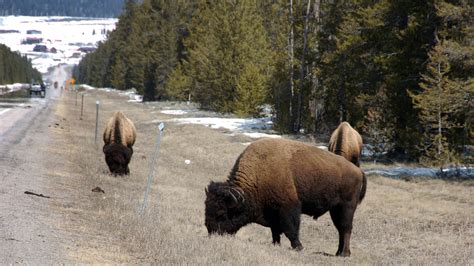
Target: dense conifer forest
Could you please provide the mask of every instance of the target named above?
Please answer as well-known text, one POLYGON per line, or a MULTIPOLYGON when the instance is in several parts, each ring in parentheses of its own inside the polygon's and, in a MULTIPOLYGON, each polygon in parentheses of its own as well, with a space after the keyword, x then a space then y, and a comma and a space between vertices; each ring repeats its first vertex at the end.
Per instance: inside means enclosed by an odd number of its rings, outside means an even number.
POLYGON ((124 1, 125 0, 40 0, 42 1, 34 0, 0 0, 0 16, 16 15, 31 16, 63 16, 86 17, 116 17, 121 13, 124 1))
POLYGON ((472 162, 472 157, 466 155, 466 148, 472 147, 474 138, 473 77, 474 70, 473 3, 466 0, 430 0, 426 1, 392 0, 237 0, 215 1, 195 0, 183 1, 147 0, 139 2, 128 0, 116 28, 105 43, 100 43, 97 51, 86 56, 74 72, 80 82, 100 87, 113 87, 121 90, 134 88, 144 95, 145 100, 191 100, 200 103, 202 108, 222 112, 229 112, 244 116, 259 116, 265 103, 273 108, 275 128, 283 133, 327 134, 342 121, 348 121, 364 135, 364 140, 376 156, 407 160, 418 160, 427 164, 442 164, 454 162, 472 162))
POLYGON ((41 74, 37 70, 33 68, 30 60, 25 56, 23 56, 16 52, 12 52, 6 45, 0 44, 0 85, 6 84, 21 83, 29 83, 33 80, 38 81, 42 80, 41 74))

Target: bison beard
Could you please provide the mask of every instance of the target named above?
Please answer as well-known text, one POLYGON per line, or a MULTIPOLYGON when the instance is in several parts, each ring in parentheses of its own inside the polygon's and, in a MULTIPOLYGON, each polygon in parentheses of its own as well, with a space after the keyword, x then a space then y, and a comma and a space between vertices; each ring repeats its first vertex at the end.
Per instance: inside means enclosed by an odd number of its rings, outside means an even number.
POLYGON ((299 240, 299 230, 301 213, 309 215, 315 219, 329 211, 334 224, 339 231, 339 246, 336 255, 350 256, 350 240, 353 216, 357 206, 363 199, 366 189, 366 178, 362 171, 342 157, 296 141, 284 140, 264 139, 256 142, 249 146, 238 158, 226 182, 211 182, 206 189, 205 214, 205 223, 209 234, 234 234, 242 227, 250 223, 256 223, 271 228, 274 245, 279 243, 282 232, 289 239, 293 248, 297 250, 304 249, 299 240))
POLYGON ((110 144, 108 145, 104 145, 103 151, 105 155, 105 159, 111 173, 118 175, 129 175, 129 170, 128 165, 131 159, 133 153, 133 149, 125 146, 121 144, 110 144))

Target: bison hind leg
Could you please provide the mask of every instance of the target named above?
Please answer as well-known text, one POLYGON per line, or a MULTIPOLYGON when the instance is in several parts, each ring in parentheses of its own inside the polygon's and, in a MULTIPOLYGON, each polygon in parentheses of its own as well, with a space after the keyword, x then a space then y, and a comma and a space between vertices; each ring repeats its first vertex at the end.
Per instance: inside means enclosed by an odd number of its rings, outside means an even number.
POLYGON ((350 251, 350 242, 352 227, 353 218, 356 207, 351 204, 347 204, 335 207, 329 211, 333 222, 338 231, 339 235, 339 242, 338 249, 335 256, 350 256, 351 252, 350 251))

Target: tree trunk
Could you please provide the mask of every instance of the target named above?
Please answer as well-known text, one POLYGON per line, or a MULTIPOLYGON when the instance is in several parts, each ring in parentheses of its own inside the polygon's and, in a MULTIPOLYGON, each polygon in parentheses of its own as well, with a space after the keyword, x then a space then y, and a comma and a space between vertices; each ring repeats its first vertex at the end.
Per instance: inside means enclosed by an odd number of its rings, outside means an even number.
POLYGON ((297 117, 295 129, 296 132, 300 132, 299 131, 301 127, 301 117, 302 109, 301 111, 302 103, 302 94, 304 86, 305 72, 306 65, 305 60, 305 56, 307 52, 307 43, 308 25, 311 0, 308 0, 307 5, 305 19, 304 24, 303 45, 303 50, 301 60, 300 81, 300 87, 298 93, 297 113, 297 117))
POLYGON ((294 131, 294 118, 293 111, 294 89, 294 31, 293 4, 293 0, 290 0, 289 13, 289 21, 290 25, 289 38, 289 62, 290 80, 289 78, 290 86, 290 90, 291 96, 289 106, 289 112, 290 120, 289 118, 290 123, 289 128, 290 126, 290 131, 294 131))
POLYGON ((343 59, 339 61, 339 66, 342 70, 342 77, 340 77, 338 93, 339 109, 339 123, 346 121, 346 97, 345 82, 346 76, 345 63, 347 56, 346 54, 343 54, 342 58, 343 59))
POLYGON ((441 69, 441 63, 438 63, 438 82, 437 86, 438 92, 438 112, 437 116, 438 120, 438 156, 441 156, 442 150, 442 130, 441 111, 441 93, 442 87, 441 83, 442 81, 441 74, 442 76, 441 69))
POLYGON ((320 23, 320 12, 321 0, 315 0, 313 7, 314 17, 315 21, 314 36, 316 36, 316 40, 315 45, 314 52, 316 56, 316 60, 313 61, 312 66, 312 84, 311 91, 312 99, 309 104, 309 110, 311 110, 313 122, 313 132, 317 132, 316 131, 318 127, 318 122, 320 118, 320 111, 323 107, 323 103, 318 99, 317 95, 319 88, 320 83, 319 82, 319 78, 315 72, 318 66, 317 63, 320 57, 319 54, 319 37, 318 39, 320 28, 321 30, 320 23))

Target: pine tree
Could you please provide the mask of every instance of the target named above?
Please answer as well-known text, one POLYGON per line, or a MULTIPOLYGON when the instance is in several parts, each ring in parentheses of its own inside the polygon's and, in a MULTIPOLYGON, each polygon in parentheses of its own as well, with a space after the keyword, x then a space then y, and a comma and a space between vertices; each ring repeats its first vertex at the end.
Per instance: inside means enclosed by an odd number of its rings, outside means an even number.
POLYGON ((33 80, 37 81, 41 81, 41 74, 37 70, 33 68, 30 60, 25 56, 20 55, 18 52, 14 52, 9 49, 6 45, 0 44, 0 84, 25 83, 29 83, 33 80))
POLYGON ((126 66, 124 60, 121 59, 121 57, 117 57, 114 63, 111 67, 111 85, 115 88, 119 90, 125 90, 126 88, 125 80, 126 66))
MULTIPOLYGON (((258 110, 257 106, 244 110, 236 110, 245 106, 241 104, 237 105, 238 97, 237 88, 244 89, 253 89, 260 90, 260 87, 250 86, 246 84, 239 84, 239 82, 246 83, 246 78, 240 77, 246 68, 252 68, 268 89, 268 81, 272 73, 272 55, 268 42, 268 38, 264 29, 262 20, 258 12, 256 1, 222 1, 214 3, 200 2, 199 10, 194 18, 189 37, 185 43, 189 50, 189 59, 183 64, 192 81, 193 94, 203 107, 222 112, 232 112, 237 111, 242 114, 248 114, 249 109, 258 110)), ((263 98, 260 102, 253 102, 254 106, 263 104, 267 98, 263 98)), ((239 95, 245 95, 242 90, 239 95)))
POLYGON ((237 82, 236 97, 236 114, 243 116, 252 116, 257 117, 261 115, 262 109, 262 103, 265 102, 268 93, 267 80, 264 75, 259 74, 259 68, 251 64, 247 64, 242 71, 237 82))
POLYGON ((184 73, 182 65, 178 65, 170 74, 166 89, 170 96, 174 99, 182 101, 187 100, 192 100, 191 92, 192 80, 189 76, 184 73))
POLYGON ((450 130, 459 126, 453 119, 452 115, 460 110, 464 102, 459 99, 463 99, 462 85, 457 82, 450 79, 449 74, 451 67, 447 56, 444 50, 443 44, 438 44, 430 54, 426 74, 423 75, 423 80, 420 84, 422 92, 416 95, 412 93, 411 96, 416 107, 421 109, 420 118, 424 127, 424 137, 421 145, 424 155, 423 162, 432 162, 442 165, 456 160, 454 151, 450 146, 448 140, 448 135, 450 130))
POLYGON ((473 36, 472 29, 472 19, 473 9, 462 1, 455 4, 445 1, 436 1, 435 6, 439 21, 436 34, 436 45, 429 54, 429 61, 420 86, 422 90, 420 94, 410 93, 417 108, 421 109, 420 116, 420 121, 424 129, 424 137, 421 147, 423 151, 422 162, 442 165, 459 159, 458 154, 464 150, 460 147, 471 144, 472 140, 468 135, 472 134, 473 106, 472 100, 474 93, 474 80, 472 76, 473 66, 470 62, 474 51, 470 42, 473 36))

